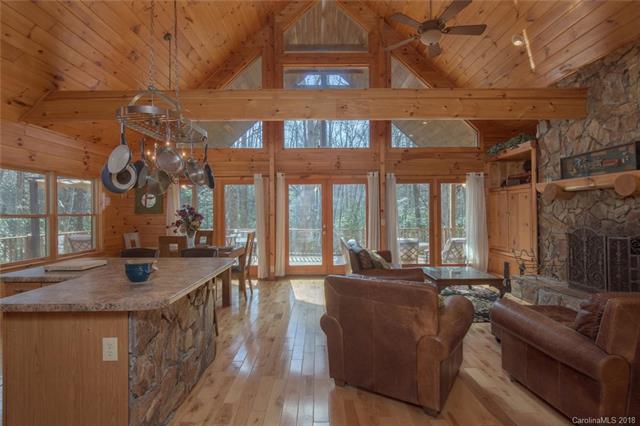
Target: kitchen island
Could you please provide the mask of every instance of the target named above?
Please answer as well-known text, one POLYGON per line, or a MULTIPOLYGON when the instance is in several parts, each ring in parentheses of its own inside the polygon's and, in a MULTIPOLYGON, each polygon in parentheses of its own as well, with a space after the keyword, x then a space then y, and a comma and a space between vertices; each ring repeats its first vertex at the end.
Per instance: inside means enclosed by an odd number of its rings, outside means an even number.
MULTIPOLYGON (((158 269, 146 283, 131 284, 124 274, 124 259, 111 258, 107 265, 82 272, 57 274, 67 280, 1 299, 0 309, 3 313, 4 425, 166 425, 215 356, 215 304, 213 279, 228 274, 234 260, 222 258, 162 258, 157 260, 158 269)), ((0 279, 12 281, 50 283, 54 273, 26 270, 3 275, 0 279)))

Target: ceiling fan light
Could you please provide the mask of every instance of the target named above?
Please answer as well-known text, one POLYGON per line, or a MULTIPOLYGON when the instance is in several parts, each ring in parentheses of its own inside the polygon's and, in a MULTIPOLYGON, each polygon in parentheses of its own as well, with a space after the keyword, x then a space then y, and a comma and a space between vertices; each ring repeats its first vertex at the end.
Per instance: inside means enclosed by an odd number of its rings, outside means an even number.
POLYGON ((512 36, 512 44, 517 47, 519 47, 524 46, 525 42, 525 40, 522 34, 521 33, 517 33, 512 36))

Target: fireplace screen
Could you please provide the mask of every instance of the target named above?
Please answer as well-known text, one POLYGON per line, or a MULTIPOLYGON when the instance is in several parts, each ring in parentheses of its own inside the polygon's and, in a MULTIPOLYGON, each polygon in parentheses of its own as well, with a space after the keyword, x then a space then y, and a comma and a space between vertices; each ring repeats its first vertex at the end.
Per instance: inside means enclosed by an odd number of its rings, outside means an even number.
POLYGON ((590 228, 580 228, 568 234, 569 255, 568 260, 568 283, 572 286, 593 291, 640 291, 640 236, 632 237, 605 236, 590 228))
POLYGON ((633 292, 640 291, 640 236, 631 238, 625 237, 609 237, 607 240, 608 264, 608 291, 626 291, 633 292))

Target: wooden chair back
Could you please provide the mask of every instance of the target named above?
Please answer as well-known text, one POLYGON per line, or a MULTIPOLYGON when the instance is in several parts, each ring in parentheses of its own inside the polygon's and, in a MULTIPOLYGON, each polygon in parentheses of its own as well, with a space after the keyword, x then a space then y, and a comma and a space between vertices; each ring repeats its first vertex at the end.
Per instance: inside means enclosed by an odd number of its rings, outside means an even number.
POLYGON ((197 230, 195 236, 195 245, 198 246, 210 246, 214 245, 213 232, 213 230, 197 230))
POLYGON ((180 257, 182 250, 187 248, 187 236, 159 236, 159 243, 160 257, 180 257))
POLYGON ((159 250, 151 248, 132 248, 126 249, 121 251, 121 257, 126 258, 157 258, 159 255, 159 250))
POLYGON ((248 275, 249 268, 251 265, 252 260, 253 256, 253 252, 255 239, 255 231, 247 233, 247 239, 245 247, 245 269, 248 275))
POLYGON ((200 258, 213 257, 217 257, 217 249, 211 248, 197 247, 195 248, 191 248, 185 249, 181 251, 181 257, 190 258, 200 258))
POLYGON ((127 233, 123 234, 125 249, 131 249, 140 248, 141 246, 139 233, 137 232, 133 232, 131 233, 127 233))

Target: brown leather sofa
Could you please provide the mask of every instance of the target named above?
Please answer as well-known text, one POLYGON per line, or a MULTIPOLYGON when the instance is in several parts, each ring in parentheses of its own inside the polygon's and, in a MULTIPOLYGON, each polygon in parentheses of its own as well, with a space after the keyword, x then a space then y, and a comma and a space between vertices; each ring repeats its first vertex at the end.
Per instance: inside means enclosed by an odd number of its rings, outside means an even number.
POLYGON ((368 277, 352 276, 328 276, 325 280, 326 313, 321 317, 321 326, 327 337, 330 375, 338 385, 348 384, 421 406, 431 415, 438 413, 442 408, 457 375, 463 356, 463 339, 472 322, 474 311, 472 304, 462 296, 454 296, 447 299, 440 308, 437 290, 432 284, 403 281, 391 281, 368 277))
MULTIPOLYGON (((349 254, 350 262, 353 274, 383 278, 393 280, 403 280, 419 282, 425 282, 425 276, 421 268, 398 268, 388 269, 374 268, 366 269, 362 267, 360 260, 357 254, 353 249, 349 249, 349 254)), ((392 262, 391 252, 386 250, 375 251, 379 255, 386 261, 390 263, 392 262)))
POLYGON ((585 313, 583 303, 580 314, 566 307, 552 306, 525 306, 507 299, 502 299, 494 305, 491 311, 491 319, 495 334, 501 338, 502 354, 502 366, 512 377, 570 418, 576 417, 580 418, 608 416, 640 416, 640 293, 594 295, 588 303, 600 298, 601 304, 591 328, 591 338, 581 333, 576 319, 585 313))

